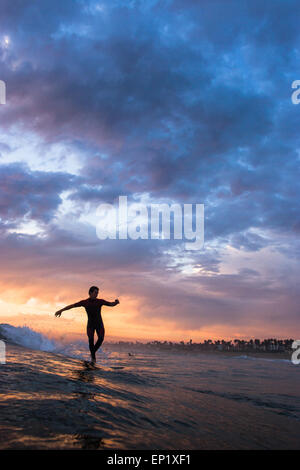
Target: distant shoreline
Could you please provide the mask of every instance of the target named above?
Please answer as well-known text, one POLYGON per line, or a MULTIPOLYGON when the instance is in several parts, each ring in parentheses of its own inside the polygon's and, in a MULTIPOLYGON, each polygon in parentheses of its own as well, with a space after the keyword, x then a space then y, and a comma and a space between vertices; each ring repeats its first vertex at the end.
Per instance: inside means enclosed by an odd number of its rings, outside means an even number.
MULTIPOLYGON (((130 353, 131 351, 137 353, 141 350, 146 351, 153 351, 171 354, 176 354, 209 355, 226 357, 239 357, 243 356, 247 357, 271 359, 280 359, 291 360, 293 350, 278 351, 266 350, 268 351, 256 350, 233 350, 219 349, 215 348, 211 349, 189 347, 188 345, 183 345, 175 344, 171 345, 165 344, 141 343, 121 342, 117 343, 108 341, 103 343, 103 347, 112 348, 130 353)), ((29 346, 22 345, 10 339, 8 339, 0 328, 0 340, 4 340, 7 345, 28 349, 34 349, 29 346)))
POLYGON ((118 350, 134 351, 138 352, 140 350, 156 351, 170 353, 170 354, 174 353, 200 355, 230 356, 234 357, 243 356, 247 356, 257 358, 280 359, 291 359, 292 353, 293 351, 289 352, 289 351, 265 351, 236 351, 216 350, 218 349, 210 350, 200 349, 176 348, 162 347, 154 345, 150 346, 146 344, 125 344, 111 343, 107 343, 102 346, 113 347, 120 349, 118 350))
MULTIPOLYGON (((119 350, 126 350, 126 352, 133 352, 138 353, 142 349, 145 353, 145 350, 151 351, 150 350, 158 352, 176 354, 176 353, 190 355, 188 354, 197 355, 206 355, 224 357, 247 357, 271 359, 284 359, 291 360, 292 352, 269 352, 237 351, 230 351, 208 350, 197 350, 191 351, 183 349, 167 349, 156 347, 151 347, 141 348, 140 345, 138 347, 134 347, 137 345, 124 345, 120 345, 116 343, 104 343, 103 347, 113 348, 119 350)), ((22 349, 37 350, 27 346, 21 345, 2 337, 2 338, 9 347, 14 347, 18 349, 22 349)))

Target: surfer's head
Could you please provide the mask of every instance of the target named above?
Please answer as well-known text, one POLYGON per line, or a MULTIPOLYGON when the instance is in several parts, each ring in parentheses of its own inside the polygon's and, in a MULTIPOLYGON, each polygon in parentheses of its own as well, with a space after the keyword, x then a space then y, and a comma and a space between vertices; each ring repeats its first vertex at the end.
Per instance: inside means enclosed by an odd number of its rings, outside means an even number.
POLYGON ((96 286, 91 286, 89 290, 89 296, 92 298, 97 298, 99 290, 100 289, 96 286))

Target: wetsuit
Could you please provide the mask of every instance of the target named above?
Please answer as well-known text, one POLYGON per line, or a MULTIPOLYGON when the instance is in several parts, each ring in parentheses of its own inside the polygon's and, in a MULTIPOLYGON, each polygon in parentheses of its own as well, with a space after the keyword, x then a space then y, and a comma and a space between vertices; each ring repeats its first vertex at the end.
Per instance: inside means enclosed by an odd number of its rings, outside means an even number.
POLYGON ((95 354, 101 345, 104 339, 105 332, 103 323, 101 315, 101 309, 102 305, 111 305, 103 299, 95 299, 87 298, 89 299, 82 300, 74 304, 73 307, 79 307, 81 306, 85 308, 87 313, 88 318, 87 327, 87 334, 89 341, 89 347, 91 354, 92 358, 95 359, 95 354), (94 345, 94 334, 96 330, 98 339, 94 345))

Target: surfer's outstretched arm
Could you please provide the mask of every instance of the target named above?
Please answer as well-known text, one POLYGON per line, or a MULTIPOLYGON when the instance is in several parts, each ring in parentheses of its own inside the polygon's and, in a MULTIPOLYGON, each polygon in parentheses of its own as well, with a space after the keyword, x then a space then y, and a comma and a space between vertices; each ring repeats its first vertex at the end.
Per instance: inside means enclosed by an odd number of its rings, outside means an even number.
POLYGON ((65 307, 60 310, 58 310, 55 314, 55 316, 60 317, 62 312, 66 310, 68 310, 79 306, 78 303, 74 303, 76 304, 71 304, 65 307))
POLYGON ((118 305, 120 303, 118 299, 114 299, 116 300, 113 302, 109 302, 103 299, 101 299, 102 301, 102 305, 111 306, 113 307, 114 306, 118 305))

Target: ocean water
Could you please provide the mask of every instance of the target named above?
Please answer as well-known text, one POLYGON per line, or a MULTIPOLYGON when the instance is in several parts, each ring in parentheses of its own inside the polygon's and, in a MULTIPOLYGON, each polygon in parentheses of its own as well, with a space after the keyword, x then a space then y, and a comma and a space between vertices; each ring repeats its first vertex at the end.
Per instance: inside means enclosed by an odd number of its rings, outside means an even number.
POLYGON ((6 338, 6 364, 0 364, 0 449, 232 449, 300 449, 300 367, 282 359, 252 358, 244 355, 232 357, 220 354, 187 354, 144 350, 119 350, 117 345, 103 345, 96 368, 89 368, 82 360, 88 358, 86 342, 61 345, 28 328, 18 328, 8 325, 0 325, 0 334, 6 338))

